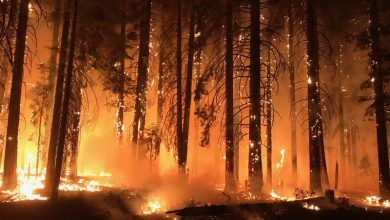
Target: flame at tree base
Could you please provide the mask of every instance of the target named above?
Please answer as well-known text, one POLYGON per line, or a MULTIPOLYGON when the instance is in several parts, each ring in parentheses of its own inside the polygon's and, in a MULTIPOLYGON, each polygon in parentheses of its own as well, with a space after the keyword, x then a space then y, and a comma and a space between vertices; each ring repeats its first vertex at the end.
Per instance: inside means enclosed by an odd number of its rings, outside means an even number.
MULTIPOLYGON (((38 191, 44 191, 45 171, 38 175, 31 174, 27 174, 24 170, 17 168, 18 179, 18 183, 16 188, 12 190, 2 190, 0 193, 0 202, 11 202, 29 200, 46 200, 49 198, 41 195, 38 191)), ((101 183, 95 180, 89 180, 81 178, 77 181, 72 181, 66 178, 61 178, 61 182, 59 188, 60 191, 64 191, 95 192, 101 191, 103 187, 111 187, 111 185, 101 183)), ((103 173, 105 177, 109 175, 107 173, 103 173)), ((0 188, 2 185, 2 180, 0 180, 0 188)))

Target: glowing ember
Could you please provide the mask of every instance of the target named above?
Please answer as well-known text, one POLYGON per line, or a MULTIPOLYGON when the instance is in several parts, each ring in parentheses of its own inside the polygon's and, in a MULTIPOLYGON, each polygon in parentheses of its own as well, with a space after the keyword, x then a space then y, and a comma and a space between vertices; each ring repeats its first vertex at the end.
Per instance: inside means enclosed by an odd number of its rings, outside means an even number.
POLYGON ((270 193, 270 194, 272 198, 272 199, 276 200, 289 201, 293 201, 297 199, 293 197, 287 197, 281 196, 275 193, 273 189, 272 189, 270 193))
POLYGON ((386 208, 390 208, 390 201, 388 200, 384 200, 380 197, 376 196, 367 196, 365 200, 365 203, 371 206, 381 206, 386 208))
POLYGON ((101 187, 102 185, 95 181, 87 181, 83 179, 81 179, 76 183, 68 181, 70 180, 64 179, 62 183, 60 184, 59 189, 63 191, 81 191, 96 192, 101 191, 101 187))
POLYGON ((160 200, 156 199, 153 199, 149 201, 143 206, 142 207, 142 211, 144 215, 158 214, 159 213, 163 211, 164 211, 161 204, 160 200))
POLYGON ((307 203, 303 203, 303 207, 307 209, 318 211, 321 209, 317 206, 313 204, 310 204, 310 205, 307 203))

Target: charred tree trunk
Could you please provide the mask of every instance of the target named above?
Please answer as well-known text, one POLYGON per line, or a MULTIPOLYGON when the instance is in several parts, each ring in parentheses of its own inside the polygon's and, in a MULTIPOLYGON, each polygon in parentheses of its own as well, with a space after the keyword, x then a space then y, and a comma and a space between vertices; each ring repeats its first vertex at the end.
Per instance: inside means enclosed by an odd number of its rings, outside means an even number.
POLYGON ((60 125, 61 112, 62 108, 63 90, 64 79, 68 47, 68 43, 70 22, 70 12, 72 4, 72 0, 66 0, 66 5, 64 9, 63 22, 61 41, 61 45, 59 61, 57 77, 56 88, 54 102, 52 121, 48 154, 46 170, 46 183, 45 187, 47 190, 51 190, 53 182, 52 182, 55 169, 56 165, 56 155, 60 125))
POLYGON ((145 124, 146 106, 146 97, 148 76, 149 56, 150 29, 152 0, 144 0, 144 14, 141 20, 140 31, 140 45, 138 65, 138 70, 136 91, 135 112, 133 126, 133 134, 132 138, 133 146, 133 157, 136 157, 138 149, 138 142, 142 137, 145 124))
POLYGON ((295 105, 296 101, 295 88, 295 62, 294 58, 295 56, 294 49, 295 45, 294 38, 295 33, 294 26, 294 21, 293 12, 294 8, 293 1, 289 0, 288 21, 288 46, 289 44, 288 50, 289 76, 289 82, 290 86, 289 91, 290 98, 291 118, 291 154, 292 176, 294 185, 297 186, 297 145, 296 122, 296 114, 297 114, 295 105))
POLYGON ((81 121, 82 99, 82 90, 84 87, 84 77, 86 73, 86 68, 85 70, 86 62, 86 48, 84 44, 85 40, 83 40, 80 47, 79 68, 80 68, 75 76, 73 76, 72 101, 72 106, 69 110, 72 115, 70 123, 71 123, 70 136, 71 136, 70 145, 70 155, 69 168, 70 172, 69 175, 70 179, 75 179, 78 175, 78 157, 80 144, 81 130, 81 121))
POLYGON ((29 0, 21 0, 19 6, 18 25, 16 35, 16 44, 13 67, 12 70, 12 79, 11 92, 9 106, 8 122, 7 131, 5 151, 3 184, 3 188, 8 189, 16 187, 17 183, 17 172, 16 174, 17 165, 18 134, 20 113, 20 105, 22 88, 24 59, 26 43, 26 37, 28 21, 28 12, 29 0))
MULTIPOLYGON (((340 49, 339 60, 338 68, 339 68, 338 72, 339 76, 339 82, 340 82, 338 94, 338 107, 339 133, 339 164, 341 176, 343 178, 339 178, 339 189, 341 189, 340 183, 345 184, 341 182, 344 181, 345 175, 346 166, 345 159, 346 154, 345 133, 344 110, 344 95, 342 87, 342 67, 341 56, 342 58, 341 51, 341 45, 339 45, 340 49)), ((345 187, 344 184, 343 187, 345 187)))
POLYGON ((80 82, 75 82, 76 83, 76 88, 75 88, 78 92, 77 96, 73 99, 76 110, 72 112, 69 112, 75 114, 71 117, 74 117, 73 122, 70 126, 71 126, 72 139, 72 143, 70 143, 70 149, 69 168, 70 172, 69 174, 69 178, 72 179, 76 179, 78 175, 78 159, 79 147, 80 141, 79 143, 80 133, 80 113, 82 105, 81 96, 81 88, 80 84, 78 84, 80 82))
POLYGON ((193 2, 191 8, 191 12, 189 23, 189 29, 188 52, 187 71, 186 78, 186 82, 184 106, 184 110, 183 133, 183 148, 182 146, 184 168, 186 165, 187 161, 188 143, 189 129, 192 98, 192 86, 193 70, 195 50, 195 11, 193 2))
POLYGON ((120 65, 120 67, 118 77, 118 97, 117 116, 116 121, 117 133, 118 141, 119 145, 121 145, 123 140, 124 122, 124 104, 125 106, 124 100, 125 81, 126 79, 125 72, 125 68, 126 46, 126 5, 127 1, 122 1, 124 2, 122 12, 122 19, 120 31, 121 31, 120 35, 122 46, 120 65))
POLYGON ((49 135, 51 131, 51 127, 48 122, 53 119, 51 114, 50 116, 50 112, 52 112, 54 100, 54 94, 57 66, 57 62, 59 42, 58 43, 61 20, 61 12, 62 0, 55 0, 55 8, 53 14, 53 27, 52 40, 51 51, 49 76, 48 89, 48 98, 47 96, 48 103, 46 106, 46 121, 45 132, 44 136, 45 140, 44 140, 46 148, 49 148, 49 135))
MULTIPOLYGON (((267 57, 266 80, 265 96, 266 100, 266 122, 267 126, 266 130, 267 146, 266 144, 267 154, 267 182, 268 186, 272 188, 272 95, 271 62, 271 49, 269 46, 267 49, 267 57)), ((270 34, 268 39, 270 43, 272 39, 272 38, 271 34, 270 34)))
POLYGON ((177 117, 176 122, 177 142, 178 164, 179 174, 180 178, 185 179, 186 177, 186 161, 187 153, 184 149, 184 144, 182 130, 182 62, 181 58, 182 54, 181 49, 182 44, 181 33, 182 35, 181 21, 182 17, 181 13, 181 0, 177 0, 177 39, 176 44, 177 42, 176 49, 176 65, 177 97, 177 117))
POLYGON ((328 175, 327 174, 325 156, 323 134, 323 125, 321 107, 320 91, 319 68, 319 48, 317 28, 317 16, 314 4, 315 0, 306 0, 306 35, 307 39, 308 71, 308 103, 309 149, 310 171, 310 189, 317 192, 321 192, 323 188, 329 187, 328 175))
POLYGON ((249 155, 248 168, 249 186, 253 192, 260 193, 262 189, 263 185, 262 159, 261 156, 261 128, 260 117, 261 119, 260 90, 261 83, 260 74, 260 4, 259 0, 250 0, 250 26, 251 30, 250 37, 250 71, 249 75, 250 81, 250 95, 249 99, 250 103, 249 113, 250 115, 249 120, 249 155))
POLYGON ((352 156, 351 154, 352 160, 352 164, 353 174, 352 172, 353 177, 357 177, 354 175, 356 174, 358 169, 357 160, 357 142, 358 130, 357 125, 353 122, 355 121, 351 120, 351 150, 352 156))
MULTIPOLYGON (((240 169, 240 139, 242 135, 241 132, 242 115, 242 111, 239 109, 242 104, 242 97, 240 85, 241 80, 237 77, 234 81, 234 118, 234 168, 235 180, 238 186, 239 183, 240 169)), ((241 28, 242 19, 240 10, 238 10, 233 12, 235 22, 234 25, 235 38, 240 45, 240 40, 241 28)), ((237 59, 235 62, 235 66, 240 66, 240 61, 237 59)), ((241 74, 242 70, 237 70, 237 75, 241 74)), ((234 6, 233 9, 234 11, 234 6)))
POLYGON ((57 200, 58 196, 58 189, 60 182, 61 173, 62 167, 62 162, 64 153, 66 134, 68 127, 69 101, 70 99, 72 86, 73 74, 73 67, 75 46, 77 25, 78 15, 78 0, 74 0, 73 3, 73 15, 71 35, 70 39, 69 54, 67 69, 66 81, 64 94, 64 98, 60 124, 61 126, 59 134, 58 149, 56 154, 55 169, 52 182, 53 182, 51 192, 50 199, 53 201, 57 200))
POLYGON ((0 68, 0 112, 1 114, 4 108, 4 98, 6 91, 6 86, 8 78, 8 68, 9 64, 4 54, 2 53, 1 52, 0 65, 1 65, 0 68))
POLYGON ((225 188, 227 192, 236 190, 237 185, 235 180, 234 173, 234 155, 235 151, 234 146, 234 96, 234 69, 233 46, 234 37, 233 34, 233 4, 234 4, 232 0, 226 0, 227 7, 226 14, 226 55, 225 59, 226 65, 225 87, 226 105, 226 119, 225 123, 226 129, 225 133, 226 137, 226 149, 225 172, 225 188))
POLYGON ((374 81, 375 103, 375 110, 377 137, 378 160, 379 166, 379 190, 381 196, 389 196, 390 192, 390 180, 388 150, 387 134, 385 110, 385 98, 383 80, 383 76, 381 72, 382 63, 379 32, 380 26, 377 5, 377 0, 369 0, 369 13, 371 24, 369 29, 371 40, 371 54, 372 63, 371 67, 373 72, 374 81))
MULTIPOLYGON (((4 49, 1 54, 1 58, 0 83, 1 83, 0 88, 0 114, 3 110, 4 104, 4 98, 6 91, 6 85, 9 78, 8 72, 10 67, 13 63, 13 54, 12 47, 9 42, 7 42, 7 48, 4 49)), ((14 35, 16 28, 16 24, 18 8, 17 6, 18 2, 19 1, 13 0, 9 1, 3 1, 2 4, 9 5, 9 12, 8 21, 6 25, 3 21, 4 28, 5 33, 3 33, 3 36, 6 36, 7 40, 8 41, 10 41, 14 39, 13 35, 14 35)), ((8 6, 3 6, 6 7, 8 6)))

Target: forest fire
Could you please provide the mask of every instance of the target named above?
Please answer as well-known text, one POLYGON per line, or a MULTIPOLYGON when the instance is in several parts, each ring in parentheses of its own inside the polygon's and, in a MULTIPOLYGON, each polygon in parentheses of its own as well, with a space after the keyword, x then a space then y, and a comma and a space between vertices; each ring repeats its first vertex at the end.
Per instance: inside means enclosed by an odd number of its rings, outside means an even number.
POLYGON ((362 216, 366 219, 390 218, 390 161, 389 157, 390 87, 389 73, 390 61, 390 0, 382 0, 108 0, 0 0, 0 206, 1 220, 35 217, 39 219, 55 219, 59 216, 69 219, 166 219, 171 214, 190 219, 299 219, 303 216, 313 220, 325 216, 362 216))

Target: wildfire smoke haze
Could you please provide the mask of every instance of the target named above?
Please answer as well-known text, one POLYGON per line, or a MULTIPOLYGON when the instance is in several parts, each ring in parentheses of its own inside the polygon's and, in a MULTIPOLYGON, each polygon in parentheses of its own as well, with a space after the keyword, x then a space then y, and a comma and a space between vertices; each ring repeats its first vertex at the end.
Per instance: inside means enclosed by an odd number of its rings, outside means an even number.
POLYGON ((390 219, 390 179, 388 139, 390 51, 390 3, 386 0, 270 0, 110 0, 1 0, 0 9, 0 219, 286 219, 314 219, 341 218, 390 219))

